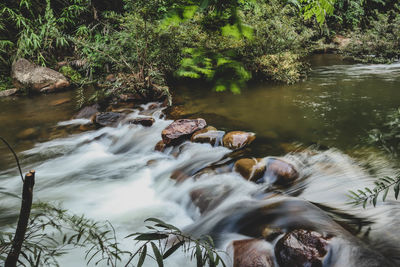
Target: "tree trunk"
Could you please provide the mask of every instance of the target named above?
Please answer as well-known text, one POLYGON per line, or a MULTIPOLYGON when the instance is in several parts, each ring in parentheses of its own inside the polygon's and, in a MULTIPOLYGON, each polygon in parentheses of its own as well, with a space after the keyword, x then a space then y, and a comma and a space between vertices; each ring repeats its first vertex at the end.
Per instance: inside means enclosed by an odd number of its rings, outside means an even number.
POLYGON ((32 170, 25 175, 25 179, 23 184, 22 201, 17 227, 13 241, 11 250, 10 251, 5 262, 5 267, 16 267, 21 250, 28 224, 31 210, 33 194, 33 189, 35 181, 35 171, 32 170))

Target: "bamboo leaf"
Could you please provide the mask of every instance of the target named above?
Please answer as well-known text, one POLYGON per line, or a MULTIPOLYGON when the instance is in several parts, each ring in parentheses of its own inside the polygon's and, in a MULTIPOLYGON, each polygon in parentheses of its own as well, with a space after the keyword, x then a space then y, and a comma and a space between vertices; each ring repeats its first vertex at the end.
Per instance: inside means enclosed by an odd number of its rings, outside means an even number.
POLYGON ((202 261, 202 254, 201 249, 198 243, 196 243, 196 249, 195 254, 197 262, 197 267, 201 267, 203 266, 202 261))
POLYGON ((168 235, 164 234, 156 233, 144 233, 139 235, 134 239, 137 240, 147 241, 152 240, 159 240, 168 238, 168 235))
POLYGON ((156 226, 161 226, 168 229, 172 229, 174 230, 181 231, 178 228, 159 219, 155 218, 149 218, 144 221, 146 222, 150 221, 151 222, 155 222, 156 224, 156 226))
POLYGON ((147 245, 144 245, 143 249, 140 256, 137 267, 141 267, 143 264, 147 255, 147 245))
POLYGON ((151 243, 154 254, 155 257, 159 267, 163 267, 164 266, 163 263, 163 259, 159 250, 156 245, 152 242, 151 243))
POLYGON ((182 241, 178 242, 178 243, 174 245, 165 252, 163 256, 163 259, 166 259, 167 258, 172 254, 180 247, 185 243, 185 241, 182 241))
POLYGON ((368 198, 365 198, 364 202, 363 200, 363 207, 365 210, 366 206, 367 202, 368 202, 368 198))
POLYGON ((399 182, 398 181, 394 188, 395 194, 395 199, 398 199, 400 188, 400 179, 399 182))
POLYGON ((363 194, 361 195, 367 196, 365 192, 359 189, 357 191, 361 194, 359 195, 363 194))
POLYGON ((376 207, 377 200, 378 194, 379 193, 376 193, 372 200, 374 208, 375 207, 376 207))
POLYGON ((384 192, 382 199, 383 203, 386 199, 387 195, 390 188, 391 187, 387 187, 385 191, 384 192))
POLYGON ((214 258, 214 253, 210 250, 212 249, 206 248, 209 260, 209 266, 211 267, 215 267, 216 265, 214 258))

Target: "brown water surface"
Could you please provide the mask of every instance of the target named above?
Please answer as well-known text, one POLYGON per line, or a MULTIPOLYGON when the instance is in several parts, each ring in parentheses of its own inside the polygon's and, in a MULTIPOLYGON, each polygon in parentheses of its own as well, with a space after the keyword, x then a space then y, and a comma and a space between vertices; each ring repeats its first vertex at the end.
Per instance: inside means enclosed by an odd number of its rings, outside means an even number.
MULTIPOLYGON (((37 142, 47 141, 51 136, 51 131, 59 121, 67 120, 71 118, 75 111, 76 102, 74 98, 74 91, 70 91, 54 94, 30 96, 10 97, 0 98, 0 135, 7 140, 14 149, 18 152, 26 150, 32 147, 37 142)), ((0 145, 0 170, 14 162, 13 159, 5 145, 0 145)))

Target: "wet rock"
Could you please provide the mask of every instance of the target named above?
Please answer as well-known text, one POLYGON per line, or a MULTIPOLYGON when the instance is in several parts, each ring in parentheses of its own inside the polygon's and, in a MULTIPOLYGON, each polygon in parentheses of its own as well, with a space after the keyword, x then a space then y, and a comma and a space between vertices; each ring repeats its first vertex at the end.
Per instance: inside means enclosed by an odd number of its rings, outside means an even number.
POLYGON ((191 177, 190 176, 190 175, 185 172, 186 171, 181 170, 177 169, 179 170, 176 170, 172 173, 170 177, 171 179, 176 181, 178 182, 182 182, 191 177))
POLYGON ((166 146, 166 145, 163 141, 162 139, 161 141, 160 141, 156 144, 154 149, 157 151, 163 152, 165 150, 166 146))
POLYGON ((40 92, 45 93, 58 91, 69 87, 70 84, 66 77, 60 73, 54 70, 44 67, 38 66, 32 63, 25 59, 20 59, 13 63, 12 68, 12 76, 14 83, 17 88, 28 88, 36 92, 40 92))
POLYGON ((226 164, 213 166, 209 166, 205 168, 202 169, 196 173, 195 178, 196 179, 200 178, 201 176, 205 174, 210 175, 215 175, 232 172, 233 168, 233 163, 228 163, 226 164))
POLYGON ((251 144, 255 139, 255 134, 250 132, 237 131, 233 131, 226 134, 223 138, 223 146, 233 150, 240 149, 247 145, 251 144))
POLYGON ((280 159, 275 159, 269 158, 268 161, 266 171, 264 177, 258 180, 257 182, 260 183, 268 181, 270 183, 276 184, 279 185, 286 185, 291 183, 295 181, 299 176, 299 174, 295 167, 292 164, 280 159))
POLYGON ((206 187, 193 190, 189 193, 192 201, 194 205, 198 207, 201 214, 202 214, 213 209, 223 202, 232 190, 227 186, 219 186, 217 187, 213 186, 211 187, 206 187))
POLYGON ((38 130, 35 128, 29 128, 20 132, 17 136, 20 139, 24 139, 24 140, 28 139, 32 139, 38 136, 39 134, 38 130))
POLYGON ((65 98, 61 99, 55 100, 50 103, 51 106, 58 106, 69 102, 72 100, 69 98, 65 98))
POLYGON ((244 240, 239 240, 233 241, 231 245, 233 249, 233 267, 270 267, 274 266, 271 250, 271 246, 263 240, 255 239, 246 239, 244 240))
POLYGON ((323 266, 322 262, 323 258, 327 253, 328 249, 328 244, 327 239, 317 232, 304 230, 294 230, 283 237, 279 240, 275 247, 275 255, 278 262, 280 266, 301 267, 305 266, 316 267, 323 266))
POLYGON ((0 91, 0 97, 4 97, 11 96, 17 94, 19 90, 16 88, 12 88, 14 89, 11 89, 0 91))
POLYGON ((126 114, 111 112, 103 112, 95 115, 94 119, 94 123, 99 126, 115 126, 125 115, 126 114))
POLYGON ((97 104, 91 106, 87 106, 81 109, 74 117, 74 119, 88 119, 92 118, 95 114, 99 112, 100 106, 97 104))
POLYGON ((172 123, 166 128, 162 132, 162 138, 164 142, 167 146, 177 145, 190 138, 193 133, 197 131, 206 127, 206 120, 199 118, 197 119, 183 119, 177 120, 172 123))
POLYGON ((84 124, 79 126, 79 131, 83 132, 91 130, 94 130, 95 126, 94 128, 93 124, 84 124))
POLYGON ((128 123, 131 124, 141 125, 146 127, 150 127, 154 124, 155 120, 154 118, 150 117, 145 117, 141 118, 138 118, 129 120, 128 123))
POLYGON ((158 162, 158 160, 153 159, 148 161, 147 160, 146 166, 148 166, 148 167, 156 165, 158 162))
POLYGON ((261 159, 251 158, 245 158, 237 161, 234 166, 234 171, 239 172, 242 176, 248 180, 253 181, 255 182, 263 177, 266 170, 266 164, 265 160, 261 159))
POLYGON ((220 144, 224 133, 223 131, 218 131, 215 127, 209 126, 201 130, 197 131, 192 135, 191 140, 192 142, 201 143, 208 143, 212 145, 220 144))

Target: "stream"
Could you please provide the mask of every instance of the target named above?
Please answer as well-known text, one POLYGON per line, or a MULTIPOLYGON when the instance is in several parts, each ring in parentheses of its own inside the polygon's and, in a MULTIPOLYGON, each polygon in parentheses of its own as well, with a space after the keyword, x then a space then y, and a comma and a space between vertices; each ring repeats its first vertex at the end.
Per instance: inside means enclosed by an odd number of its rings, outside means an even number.
MULTIPOLYGON (((153 150, 156 143, 161 140, 161 131, 173 121, 163 115, 163 108, 153 108, 148 104, 131 111, 128 118, 137 118, 149 114, 156 120, 152 127, 127 124, 80 132, 79 126, 89 124, 90 120, 71 120, 74 104, 74 92, 30 98, 0 99, 0 135, 6 138, 17 150, 22 160, 23 170, 35 169, 37 174, 34 199, 61 205, 71 212, 102 221, 109 220, 122 238, 132 232, 145 231, 143 220, 150 217, 156 217, 174 225, 195 236, 211 235, 219 248, 225 250, 233 240, 258 237, 259 229, 266 226, 287 231, 294 229, 311 229, 333 237, 330 243, 330 252, 323 262, 323 266, 398 266, 400 259, 400 206, 390 192, 386 201, 365 209, 349 204, 348 191, 373 186, 373 181, 382 176, 394 176, 398 173, 399 163, 377 146, 368 142, 368 133, 375 128, 381 128, 386 121, 387 112, 398 107, 400 100, 400 63, 385 65, 369 65, 347 64, 334 55, 318 55, 312 58, 312 71, 306 81, 294 85, 268 84, 254 84, 243 90, 242 94, 218 93, 199 85, 180 85, 175 91, 176 105, 181 111, 180 118, 204 118, 208 124, 225 131, 240 130, 255 132, 257 138, 249 147, 235 154, 226 147, 187 142, 163 153, 153 150), (268 183, 258 184, 244 180, 240 174, 223 168, 203 169, 216 163, 226 167, 240 157, 279 157, 296 166, 300 178, 290 186, 277 188, 268 183), (212 208, 202 213, 191 199, 192 191, 200 191, 213 199, 212 208), (169 178, 176 170, 194 176, 179 183, 169 178)), ((3 146, 0 150, 0 190, 20 194, 21 185, 11 156, 3 146)), ((14 221, 19 211, 19 200, 0 194, 0 226, 5 226, 14 221)), ((85 266, 84 251, 76 250, 60 259, 61 266, 85 266)), ((166 266, 191 266, 186 256, 179 253, 166 261, 166 266)), ((281 235, 268 241, 270 253, 281 235)), ((148 260, 146 266, 156 266, 155 262, 148 260)))

